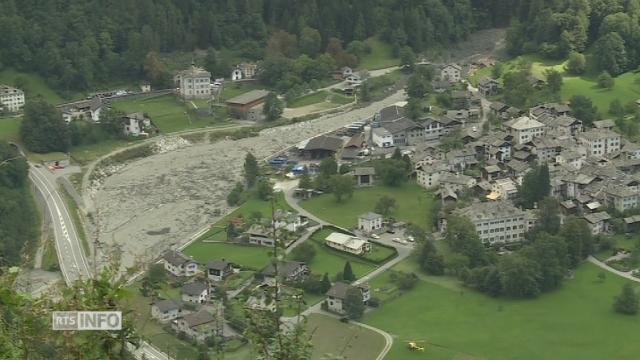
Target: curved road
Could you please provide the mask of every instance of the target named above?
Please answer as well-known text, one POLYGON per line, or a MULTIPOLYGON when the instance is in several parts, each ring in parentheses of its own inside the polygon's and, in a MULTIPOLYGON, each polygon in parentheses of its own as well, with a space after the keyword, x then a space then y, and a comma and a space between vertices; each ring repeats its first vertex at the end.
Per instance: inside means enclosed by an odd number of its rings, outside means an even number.
MULTIPOLYGON (((369 281, 392 267, 409 256, 414 248, 410 245, 402 245, 392 242, 385 242, 386 245, 393 246, 398 252, 398 256, 372 271, 354 282, 354 285, 360 284, 369 281)), ((280 185, 284 193, 286 202, 295 210, 300 214, 308 217, 322 226, 327 225, 331 225, 336 226, 318 217, 304 209, 299 204, 299 200, 292 195, 297 185, 297 181, 291 181, 280 185)), ((351 321, 351 323, 373 331, 381 335, 385 338, 385 346, 381 352, 375 360, 382 360, 390 350, 393 344, 393 337, 388 333, 381 329, 360 322, 351 321)), ((304 311, 301 315, 305 316, 314 313, 318 313, 336 318, 340 317, 326 312, 321 309, 320 302, 304 311)), ((308 233, 288 247, 286 250, 287 254, 294 248, 308 239, 312 229, 308 233)), ((286 322, 295 322, 298 317, 282 318, 286 322)))
POLYGON ((90 278, 92 275, 86 260, 79 237, 78 236, 74 224, 64 201, 53 182, 49 178, 48 171, 41 167, 37 167, 30 163, 29 177, 41 194, 50 213, 54 229, 56 246, 60 269, 67 285, 71 285, 77 280, 90 278))
POLYGON ((640 278, 635 277, 630 273, 632 272, 623 272, 615 269, 611 267, 605 263, 599 260, 592 256, 589 256, 587 260, 597 266, 603 269, 622 277, 632 281, 639 282, 640 282, 640 278))

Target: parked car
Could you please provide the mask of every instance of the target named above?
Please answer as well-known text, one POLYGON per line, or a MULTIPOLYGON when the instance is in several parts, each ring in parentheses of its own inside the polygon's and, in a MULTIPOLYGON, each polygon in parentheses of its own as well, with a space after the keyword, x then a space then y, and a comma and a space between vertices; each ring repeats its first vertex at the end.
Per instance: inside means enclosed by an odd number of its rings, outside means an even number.
POLYGON ((410 242, 415 242, 415 240, 413 236, 407 236, 406 240, 410 242))
POLYGON ((371 238, 376 239, 376 240, 380 239, 380 236, 376 234, 371 234, 371 238))
POLYGON ((406 244, 408 243, 404 240, 399 238, 393 238, 392 241, 400 244, 406 244))

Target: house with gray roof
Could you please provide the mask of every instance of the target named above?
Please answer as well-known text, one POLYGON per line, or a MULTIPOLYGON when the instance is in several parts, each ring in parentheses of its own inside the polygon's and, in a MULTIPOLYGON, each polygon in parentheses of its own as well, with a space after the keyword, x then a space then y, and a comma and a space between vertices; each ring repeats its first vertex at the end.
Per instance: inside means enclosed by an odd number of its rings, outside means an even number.
POLYGON ((215 260, 207 263, 205 267, 207 276, 208 279, 215 282, 223 281, 229 275, 233 274, 233 263, 229 262, 224 259, 220 260, 215 260))
POLYGON ((362 214, 358 217, 358 230, 368 233, 380 232, 383 228, 383 216, 379 214, 371 212, 366 213, 362 214))
POLYGON ((151 311, 152 317, 162 322, 167 322, 171 320, 175 319, 183 315, 183 304, 177 300, 169 299, 156 301, 151 307, 151 311))
POLYGON ((263 108, 270 91, 264 90, 253 90, 248 92, 227 100, 225 103, 230 114, 234 117, 241 119, 257 121, 264 119, 263 108))
POLYGON ((178 277, 187 277, 194 276, 197 272, 197 263, 191 258, 178 251, 170 250, 165 253, 162 260, 163 260, 165 270, 178 277))
POLYGON ((500 87, 500 83, 496 80, 492 78, 484 77, 477 82, 477 87, 480 93, 481 94, 486 97, 489 96, 493 96, 498 94, 500 87))
POLYGON ((545 125, 538 121, 526 116, 524 116, 509 121, 504 124, 508 131, 514 138, 514 142, 517 144, 522 144, 526 143, 530 141, 535 137, 539 137, 544 135, 545 129, 545 125))
POLYGON ((298 149, 301 156, 310 159, 323 159, 329 157, 333 157, 343 148, 344 140, 340 137, 329 135, 320 135, 304 141, 298 145, 298 149))
POLYGON ((277 266, 277 270, 280 280, 286 282, 296 282, 302 280, 311 273, 308 266, 302 262, 285 260, 277 263, 278 264, 271 263, 265 268, 259 274, 267 284, 273 285, 275 284, 276 264, 277 266))
POLYGON ((362 300, 365 305, 371 299, 369 284, 360 284, 353 286, 343 282, 335 282, 326 294, 326 302, 329 310, 339 314, 346 314, 346 310, 344 306, 344 302, 348 294, 351 289, 356 289, 360 291, 362 295, 362 300))
POLYGON ((393 145, 396 146, 402 146, 413 145, 424 142, 424 127, 409 119, 405 118, 401 118, 396 120, 382 123, 379 128, 386 130, 392 137, 393 145))
POLYGON ((593 235, 596 235, 608 232, 609 228, 609 221, 611 217, 608 213, 603 211, 604 212, 591 213, 585 214, 584 218, 593 235))
POLYGON ((485 245, 497 245, 523 241, 525 234, 536 224, 536 217, 534 212, 530 210, 522 210, 512 205, 510 201, 491 201, 475 203, 467 207, 453 211, 453 215, 464 217, 468 219, 473 223, 477 233, 481 240, 485 245))
POLYGON ((211 96, 211 73, 203 69, 192 64, 190 68, 178 72, 174 77, 174 82, 178 89, 178 95, 185 99, 209 99, 211 96))
POLYGON ((218 327, 217 320, 204 308, 202 308, 196 312, 185 315, 172 322, 172 328, 177 332, 182 332, 187 336, 199 342, 203 342, 208 338, 215 335, 218 327))
POLYGON ((181 294, 183 302, 188 302, 198 304, 204 304, 208 302, 209 298, 209 287, 207 283, 197 281, 184 285, 181 289, 181 294))
POLYGON ((381 109, 374 115, 373 122, 379 124, 387 122, 391 122, 405 117, 405 110, 404 106, 396 105, 392 105, 381 109))
POLYGON ((357 186, 361 187, 366 186, 372 186, 374 182, 375 168, 373 167, 355 167, 350 173, 350 175, 354 176, 355 180, 357 186))

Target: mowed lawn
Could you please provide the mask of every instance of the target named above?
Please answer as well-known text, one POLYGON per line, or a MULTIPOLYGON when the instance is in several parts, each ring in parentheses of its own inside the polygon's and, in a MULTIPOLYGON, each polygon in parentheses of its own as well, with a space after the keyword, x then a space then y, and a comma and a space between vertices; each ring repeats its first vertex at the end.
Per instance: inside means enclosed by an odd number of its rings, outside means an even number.
POLYGON ((399 65, 399 59, 393 56, 391 46, 374 37, 367 39, 365 42, 371 47, 371 52, 362 56, 358 65, 358 69, 364 69, 368 70, 379 69, 399 65))
POLYGON ((327 99, 328 95, 328 91, 318 91, 310 94, 299 97, 287 103, 287 107, 292 108, 296 108, 305 106, 321 102, 323 102, 327 99))
POLYGON ((222 100, 227 100, 253 90, 264 89, 264 85, 263 85, 256 81, 246 81, 242 82, 225 82, 222 93, 222 100))
MULTIPOLYGON (((530 300, 495 299, 468 289, 437 285, 430 282, 420 281, 417 287, 400 297, 365 315, 364 322, 389 332, 395 339, 393 347, 387 358, 395 360, 432 359, 511 359, 527 360, 550 359, 578 360, 601 359, 631 360, 640 358, 640 343, 634 339, 640 326, 640 316, 627 316, 614 313, 612 309, 613 297, 618 294, 626 280, 608 273, 604 282, 597 280, 600 269, 591 264, 585 263, 577 270, 574 279, 566 281, 561 289, 530 300), (426 352, 412 352, 407 349, 405 341, 426 340, 426 352)), ((640 284, 635 283, 636 291, 640 291, 640 284)))
POLYGON ((317 232, 306 242, 314 247, 316 254, 312 261, 308 265, 314 274, 322 275, 327 272, 332 280, 338 272, 342 272, 347 261, 351 263, 352 269, 356 277, 360 278, 377 268, 374 264, 364 261, 336 250, 330 249, 323 244, 325 239, 334 230, 330 229, 324 229, 317 232))
POLYGON ((640 99, 640 73, 627 72, 615 78, 615 85, 611 90, 598 88, 596 80, 583 77, 565 77, 564 80, 561 95, 563 100, 569 100, 572 96, 579 95, 589 97, 601 113, 605 115, 608 114, 609 106, 612 101, 617 99, 624 105, 630 102, 640 99))
POLYGON ((22 118, 20 117, 0 117, 0 140, 11 141, 19 141, 19 129, 22 118))
POLYGON ((29 99, 40 97, 52 104, 59 104, 64 102, 64 100, 61 96, 48 86, 42 77, 36 74, 20 72, 12 69, 5 69, 0 72, 0 84, 4 84, 12 86, 16 86, 18 82, 23 82, 22 89, 25 93, 25 96, 29 99))
POLYGON ((337 319, 323 315, 317 314, 311 314, 308 318, 307 327, 307 333, 312 335, 311 340, 313 347, 312 360, 317 360, 326 359, 326 354, 338 355, 349 360, 374 360, 384 347, 385 343, 383 336, 371 330, 351 324, 342 323, 337 319))
POLYGON ((397 207, 390 214, 398 220, 418 225, 426 229, 430 229, 433 217, 434 199, 430 193, 414 183, 407 183, 399 187, 376 186, 368 188, 360 188, 355 190, 352 198, 338 204, 333 194, 327 194, 299 203, 303 208, 321 218, 342 227, 351 228, 356 227, 358 215, 368 212, 373 212, 377 201, 384 195, 395 199, 397 207))
POLYGON ((219 124, 225 115, 221 113, 214 116, 207 116, 199 117, 189 111, 191 105, 183 102, 172 95, 165 95, 156 97, 143 99, 131 99, 115 101, 113 107, 126 113, 137 112, 142 112, 148 114, 155 125, 164 133, 170 133, 190 129, 202 128, 219 124))
MULTIPOLYGON (((635 100, 640 99, 640 73, 635 73, 631 71, 620 75, 615 78, 615 86, 611 89, 602 89, 597 86, 597 78, 598 74, 586 74, 582 76, 573 76, 564 72, 565 61, 555 61, 543 59, 538 56, 529 55, 525 55, 503 63, 503 74, 516 68, 516 65, 520 59, 525 59, 531 63, 531 73, 536 76, 543 79, 546 77, 545 72, 548 70, 555 70, 563 73, 563 85, 561 91, 561 97, 563 101, 567 101, 576 95, 581 95, 590 98, 594 104, 598 107, 599 112, 606 116, 611 102, 617 99, 624 105, 635 100)), ((491 67, 487 67, 476 72, 471 78, 471 82, 475 83, 481 78, 485 76, 491 76, 491 67)))
MULTIPOLYGON (((200 263, 205 264, 210 261, 224 259, 238 264, 242 266, 258 270, 262 268, 268 264, 272 255, 272 249, 268 247, 241 245, 226 243, 226 235, 225 228, 229 218, 241 216, 247 218, 253 213, 260 212, 264 218, 271 218, 271 203, 268 201, 264 201, 254 198, 250 198, 234 211, 211 226, 211 229, 184 250, 187 255, 192 256, 200 263)), ((292 210, 286 202, 282 193, 276 193, 276 200, 274 205, 275 209, 292 210)))

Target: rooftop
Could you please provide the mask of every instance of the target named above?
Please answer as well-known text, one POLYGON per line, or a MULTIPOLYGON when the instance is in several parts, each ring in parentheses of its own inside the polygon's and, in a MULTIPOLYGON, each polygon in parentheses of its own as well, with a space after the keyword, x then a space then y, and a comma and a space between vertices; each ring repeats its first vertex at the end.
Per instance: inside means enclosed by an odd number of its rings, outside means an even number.
POLYGON ((579 137, 580 137, 584 139, 592 141, 593 140, 597 140, 613 138, 619 138, 620 136, 621 135, 613 131, 606 129, 593 129, 588 131, 587 131, 580 134, 579 137))
POLYGON ((584 219, 588 222, 592 224, 594 224, 602 221, 609 220, 611 217, 608 213, 603 211, 604 212, 593 213, 584 215, 584 219))
POLYGON ((516 119, 510 120, 504 124, 508 127, 517 130, 522 130, 541 127, 545 126, 544 124, 536 120, 532 119, 527 116, 523 116, 516 119))
POLYGON ((604 120, 598 120, 593 122, 593 127, 597 129, 609 128, 613 128, 615 125, 615 124, 614 120, 610 119, 606 119, 604 120))
POLYGON ((210 78, 211 77, 211 73, 202 68, 193 65, 188 69, 180 71, 175 75, 177 76, 192 77, 206 77, 210 78))
POLYGON ((336 152, 342 148, 343 144, 343 139, 333 136, 321 135, 308 140, 303 149, 306 150, 326 150, 336 152))
POLYGON ((357 250, 361 249, 363 245, 367 244, 367 241, 354 236, 342 233, 334 232, 327 236, 325 240, 331 243, 338 244, 346 248, 357 250))
POLYGON ((209 269, 220 270, 224 270, 228 268, 228 267, 232 265, 232 263, 225 260, 215 260, 206 264, 206 268, 209 269))
POLYGON ((511 218, 525 215, 525 211, 518 209, 510 203, 505 201, 498 202, 485 202, 475 203, 465 208, 454 210, 453 214, 466 217, 472 221, 478 221, 502 218, 511 218))
POLYGON ((191 296, 196 296, 200 295, 208 288, 207 284, 206 284, 202 282, 194 282, 184 285, 181 289, 181 293, 184 294, 191 296))
POLYGON ((400 119, 382 124, 382 128, 386 129, 389 133, 394 134, 415 128, 422 128, 422 126, 409 119, 405 118, 400 118, 400 119))
POLYGON ((405 108, 400 106, 395 105, 391 105, 380 110, 378 114, 380 122, 384 122, 396 120, 404 117, 405 112, 405 108))
POLYGON ((373 167, 358 167, 353 169, 352 174, 356 176, 367 175, 375 175, 375 168, 373 167))
POLYGON ((234 104, 245 105, 265 98, 269 95, 269 91, 265 90, 253 90, 235 97, 230 99, 225 102, 228 104, 234 104))
POLYGON ((153 306, 157 307, 160 312, 164 312, 174 310, 181 309, 182 307, 182 303, 178 301, 171 299, 167 299, 165 300, 161 300, 154 303, 153 306))
POLYGON ((187 324, 190 328, 205 324, 211 323, 216 319, 207 311, 204 308, 194 313, 183 315, 183 319, 187 324))
MULTIPOLYGON (((287 277, 292 274, 301 267, 307 265, 303 262, 291 261, 282 261, 278 263, 278 271, 281 277, 287 277)), ((269 276, 275 276, 275 267, 273 263, 271 263, 262 271, 262 275, 269 276)))
POLYGON ((374 220, 382 218, 383 216, 379 214, 371 212, 366 212, 368 213, 361 214, 359 217, 359 219, 368 220, 374 220))
POLYGON ((194 260, 180 252, 174 251, 170 250, 172 251, 167 251, 163 257, 165 261, 166 261, 175 266, 179 266, 188 263, 192 262, 191 263, 195 262, 194 260))

